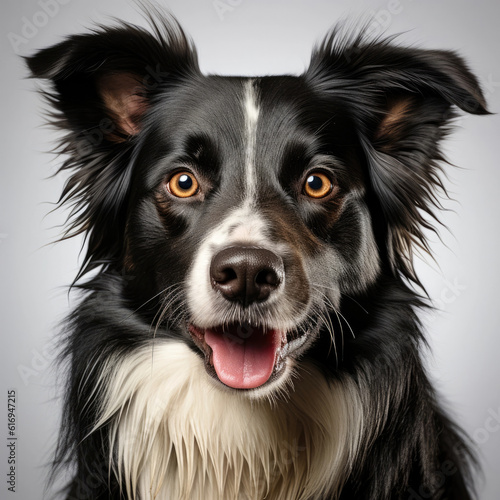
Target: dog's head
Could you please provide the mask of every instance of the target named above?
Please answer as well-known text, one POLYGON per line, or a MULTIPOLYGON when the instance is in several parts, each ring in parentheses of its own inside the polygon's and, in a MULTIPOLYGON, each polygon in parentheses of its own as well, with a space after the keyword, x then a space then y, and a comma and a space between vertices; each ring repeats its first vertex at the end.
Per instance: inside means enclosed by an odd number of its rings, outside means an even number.
POLYGON ((455 106, 473 114, 487 113, 478 83, 460 58, 450 52, 405 49, 385 41, 343 37, 335 29, 314 52, 309 68, 302 75, 253 78, 202 76, 193 46, 176 23, 162 19, 153 23, 154 33, 127 24, 73 37, 28 59, 33 76, 52 80, 49 97, 56 110, 56 123, 67 131, 62 150, 70 156, 62 168, 73 171, 61 200, 75 203, 72 231, 86 233, 88 248, 83 273, 101 266, 101 272, 122 276, 121 298, 145 320, 159 324, 157 335, 176 335, 188 341, 204 359, 209 374, 234 389, 271 388, 286 380, 294 363, 320 335, 331 335, 330 317, 340 312, 342 296, 362 294, 383 275, 415 280, 411 256, 413 244, 426 245, 423 233, 434 205, 435 189, 440 186, 438 145, 455 106))

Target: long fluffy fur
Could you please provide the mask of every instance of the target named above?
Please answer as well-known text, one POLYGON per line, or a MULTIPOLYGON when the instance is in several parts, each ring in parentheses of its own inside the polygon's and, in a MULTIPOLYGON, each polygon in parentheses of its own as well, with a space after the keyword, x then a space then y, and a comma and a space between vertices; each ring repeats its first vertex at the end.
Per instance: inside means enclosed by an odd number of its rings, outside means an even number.
MULTIPOLYGON (((84 298, 68 319, 62 359, 66 362, 68 381, 62 430, 55 462, 56 471, 70 464, 75 470, 66 498, 244 499, 253 498, 320 500, 428 498, 466 500, 473 496, 470 468, 474 461, 465 438, 442 410, 422 367, 421 354, 425 346, 417 311, 425 304, 411 284, 419 284, 413 265, 414 247, 428 248, 425 235, 437 207, 442 156, 439 145, 457 108, 476 114, 488 113, 479 85, 462 60, 454 53, 402 48, 391 39, 370 40, 362 33, 352 37, 335 28, 313 52, 309 68, 301 76, 246 80, 225 80, 201 75, 193 45, 176 22, 157 13, 151 19, 153 32, 128 24, 100 28, 39 52, 27 60, 32 75, 52 81, 52 88, 44 93, 54 108, 53 122, 66 132, 59 151, 69 156, 60 169, 72 172, 59 202, 73 205, 67 237, 84 232, 87 241, 85 261, 78 277, 84 298), (290 362, 288 383, 270 396, 252 399, 224 390, 205 371, 202 358, 185 333, 189 304, 184 281, 203 236, 190 235, 190 212, 185 206, 176 213, 155 190, 156 208, 144 202, 148 195, 141 182, 159 176, 151 166, 171 150, 158 148, 167 135, 160 125, 166 121, 160 104, 172 104, 176 94, 196 106, 195 88, 225 103, 219 144, 213 146, 205 136, 192 138, 195 160, 217 167, 218 150, 231 147, 232 119, 243 114, 234 103, 244 101, 244 90, 258 85, 259 115, 287 94, 295 107, 291 118, 285 101, 266 122, 276 141, 265 153, 272 159, 280 153, 290 172, 275 174, 290 178, 321 141, 343 149, 334 167, 340 184, 347 183, 351 189, 323 209, 298 202, 290 186, 274 206, 272 200, 254 210, 277 228, 276 235, 308 263, 299 271, 310 275, 310 306, 293 335, 308 334, 303 351, 290 362), (147 111, 135 125, 142 132, 129 135, 98 89, 117 73, 138 81, 131 95, 147 111), (278 139, 301 120, 305 131, 289 151, 278 139), (80 279, 91 271, 95 272, 85 283, 80 279)), ((233 201, 231 192, 225 201, 212 196, 214 227, 233 201)), ((208 122, 205 114, 196 124, 208 122)))
POLYGON ((187 499, 241 498, 243 490, 248 498, 299 499, 316 498, 339 491, 346 473, 351 469, 362 435, 363 411, 357 390, 350 380, 329 385, 314 366, 304 366, 285 401, 253 400, 220 391, 207 380, 201 359, 182 342, 157 342, 151 362, 152 350, 146 347, 118 360, 109 358, 101 380, 105 396, 96 429, 110 422, 110 450, 115 450, 116 457, 110 456, 110 462, 115 464, 118 476, 126 486, 128 495, 133 498, 138 490, 140 498, 187 499), (332 419, 340 424, 334 427, 330 425, 332 419))

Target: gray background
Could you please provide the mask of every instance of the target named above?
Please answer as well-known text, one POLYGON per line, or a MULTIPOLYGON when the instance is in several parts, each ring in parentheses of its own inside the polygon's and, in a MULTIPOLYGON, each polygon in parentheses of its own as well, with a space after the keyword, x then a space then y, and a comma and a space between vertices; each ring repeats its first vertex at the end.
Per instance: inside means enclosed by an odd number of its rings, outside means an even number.
MULTIPOLYGON (((71 302, 65 287, 75 275, 81 241, 73 240, 51 246, 66 215, 61 211, 48 215, 65 181, 60 177, 48 179, 60 161, 47 152, 58 134, 43 126, 42 106, 19 56, 61 40, 61 36, 81 31, 93 21, 108 22, 109 15, 143 23, 133 4, 116 0, 44 0, 53 5, 49 15, 43 15, 42 0, 2 0, 0 20, 1 99, 0 242, 0 323, 2 331, 0 408, 0 478, 0 498, 35 500, 43 497, 43 482, 59 419, 58 381, 50 367, 53 356, 53 334, 71 302), (17 389, 18 435, 17 494, 8 493, 5 479, 7 470, 6 436, 7 389, 17 389), (14 35, 22 36, 27 23, 39 23, 21 43, 13 44, 14 35)), ((500 496, 500 378, 498 326, 498 256, 499 184, 498 160, 500 116, 480 117, 464 116, 458 123, 460 128, 445 144, 449 159, 463 168, 448 168, 448 187, 456 201, 444 203, 449 210, 441 216, 450 231, 441 231, 442 241, 432 237, 437 264, 426 257, 417 263, 422 278, 440 310, 425 317, 432 351, 427 360, 433 379, 456 417, 478 446, 486 478, 480 482, 480 499, 497 500, 500 496)), ((383 0, 334 1, 207 0, 201 1, 161 0, 176 15, 198 45, 202 70, 227 74, 269 74, 286 72, 299 73, 306 67, 312 46, 340 17, 373 16, 373 29, 391 34, 403 32, 400 40, 406 44, 459 50, 481 80, 491 111, 500 112, 499 2, 383 0)))

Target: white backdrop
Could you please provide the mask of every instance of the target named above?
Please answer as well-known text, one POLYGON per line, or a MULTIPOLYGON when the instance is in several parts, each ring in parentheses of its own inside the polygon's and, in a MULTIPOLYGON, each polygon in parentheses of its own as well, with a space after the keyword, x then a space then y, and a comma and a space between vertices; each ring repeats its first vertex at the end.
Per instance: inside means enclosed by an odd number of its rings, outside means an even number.
MULTIPOLYGON (((47 178, 54 173, 59 160, 47 152, 58 134, 43 126, 42 105, 20 57, 60 40, 64 35, 81 31, 93 21, 108 22, 108 15, 142 23, 136 7, 122 0, 2 0, 0 10, 1 100, 0 141, 0 322, 2 335, 0 407, 4 408, 0 422, 0 497, 27 500, 43 499, 44 476, 57 431, 59 409, 57 381, 50 366, 53 356, 53 336, 70 303, 65 286, 74 278, 81 241, 73 240, 51 246, 65 218, 63 211, 49 214, 63 186, 64 178, 47 178), (16 390, 16 469, 17 479, 16 492, 8 495, 7 390, 16 390)), ((441 310, 427 317, 428 337, 433 349, 427 360, 435 383, 462 425, 478 446, 485 477, 480 483, 480 499, 497 500, 500 496, 500 375, 498 325, 498 293, 499 261, 497 256, 499 208, 497 184, 500 180, 497 163, 500 125, 500 116, 478 117, 465 116, 459 122, 460 129, 445 143, 450 161, 462 168, 448 168, 448 186, 455 202, 447 202, 443 220, 450 230, 441 232, 443 243, 434 237, 433 249, 439 266, 427 259, 418 263, 422 279, 441 310)), ((433 0, 420 1, 404 0, 292 0, 159 0, 175 14, 197 43, 202 69, 209 73, 249 74, 300 73, 306 66, 312 45, 340 18, 372 15, 374 32, 402 33, 400 41, 418 46, 459 50, 482 83, 491 111, 500 112, 500 65, 498 61, 500 5, 497 1, 433 0)))

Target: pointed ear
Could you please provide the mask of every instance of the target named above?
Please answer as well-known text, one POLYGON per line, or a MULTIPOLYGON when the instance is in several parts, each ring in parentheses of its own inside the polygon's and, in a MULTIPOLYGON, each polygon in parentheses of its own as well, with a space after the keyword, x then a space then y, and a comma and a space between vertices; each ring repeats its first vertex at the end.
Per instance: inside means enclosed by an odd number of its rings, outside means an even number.
POLYGON ((456 108, 475 114, 487 114, 485 101, 477 81, 463 61, 453 54, 444 52, 409 52, 407 65, 399 76, 402 86, 411 90, 401 90, 380 84, 379 89, 384 93, 384 99, 379 105, 380 112, 372 124, 370 141, 365 144, 371 182, 379 200, 387 225, 387 249, 391 266, 409 279, 419 283, 414 268, 413 257, 415 246, 429 253, 425 231, 434 231, 433 220, 438 221, 437 209, 441 208, 438 194, 447 195, 440 177, 442 163, 445 159, 440 149, 440 142, 450 132, 449 123, 456 115, 456 108))
POLYGON ((406 49, 383 40, 368 41, 361 35, 353 39, 339 39, 339 32, 335 30, 314 53, 306 76, 312 84, 333 98, 337 96, 348 105, 360 131, 360 137, 367 163, 369 186, 377 198, 382 220, 376 226, 385 228, 384 242, 391 267, 413 281, 418 282, 413 266, 413 250, 416 245, 427 251, 425 229, 433 229, 432 219, 437 220, 433 210, 440 207, 436 191, 444 189, 440 179, 440 161, 444 160, 439 147, 440 140, 450 131, 448 125, 458 109, 475 114, 488 114, 485 101, 478 82, 461 58, 452 52, 406 49))
POLYGON ((26 60, 33 77, 48 79, 53 86, 48 94, 50 103, 59 113, 55 115, 55 122, 59 127, 70 130, 74 138, 98 129, 106 141, 123 142, 137 134, 141 129, 142 119, 154 94, 163 91, 188 73, 198 72, 196 52, 178 25, 163 18, 161 28, 152 21, 155 31, 154 35, 139 27, 125 24, 110 28, 103 28, 88 34, 73 36, 61 43, 40 51, 26 60))

